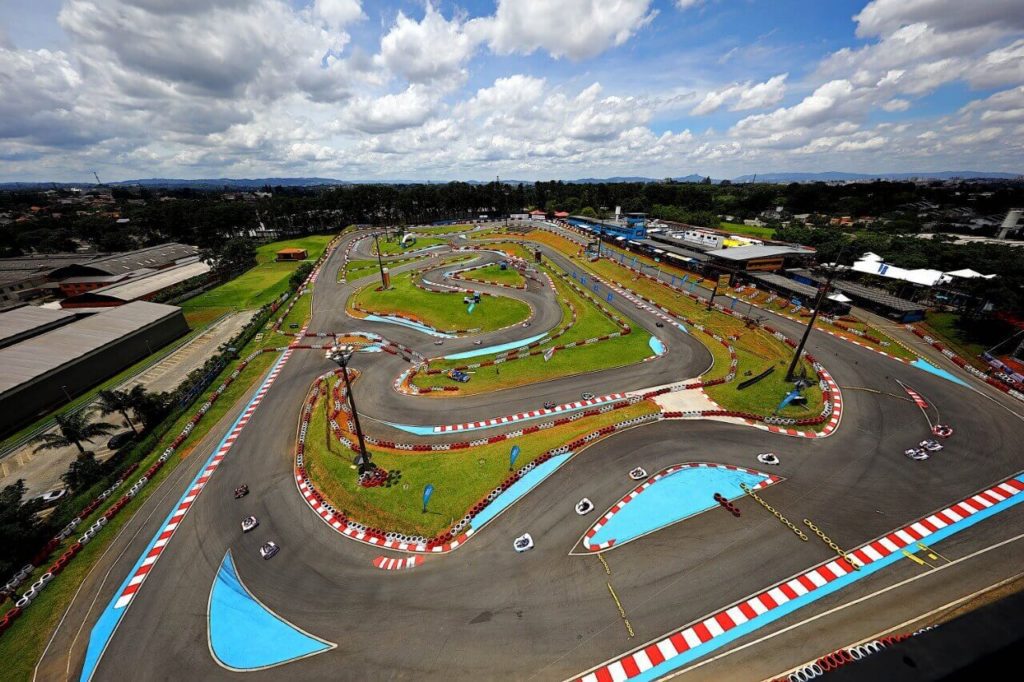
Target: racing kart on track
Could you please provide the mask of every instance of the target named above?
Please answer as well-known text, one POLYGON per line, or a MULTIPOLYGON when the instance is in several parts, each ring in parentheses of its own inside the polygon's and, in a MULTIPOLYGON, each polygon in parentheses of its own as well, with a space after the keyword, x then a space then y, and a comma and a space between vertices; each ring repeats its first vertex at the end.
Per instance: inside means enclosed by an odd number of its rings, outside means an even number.
POLYGON ((529 533, 525 533, 514 540, 513 546, 516 552, 522 553, 531 549, 535 546, 532 537, 529 533))
POLYGON ((260 524, 255 516, 250 515, 244 519, 241 523, 241 528, 243 533, 247 533, 257 527, 260 524))
POLYGON ((575 510, 578 515, 585 515, 594 509, 594 505, 589 499, 585 497, 580 500, 575 506, 575 510))
POLYGON ((923 461, 929 459, 930 456, 927 451, 919 447, 911 448, 904 451, 904 453, 907 457, 916 461, 923 461))
POLYGON ((648 475, 645 469, 641 467, 636 467, 629 472, 629 476, 632 480, 637 481, 645 479, 648 475))
POLYGON ((244 497, 249 493, 249 489, 247 485, 243 484, 235 488, 234 493, 234 499, 240 499, 244 497))
POLYGON ((770 453, 764 453, 758 454, 756 458, 759 463, 767 465, 778 465, 780 461, 777 456, 773 453, 769 452, 770 453))

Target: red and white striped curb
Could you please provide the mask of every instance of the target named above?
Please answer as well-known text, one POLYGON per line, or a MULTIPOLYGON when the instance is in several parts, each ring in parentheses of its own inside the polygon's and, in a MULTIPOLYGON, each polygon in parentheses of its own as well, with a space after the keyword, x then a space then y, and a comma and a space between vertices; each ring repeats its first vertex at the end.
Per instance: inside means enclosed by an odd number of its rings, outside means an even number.
POLYGON ((472 528, 468 528, 465 533, 445 544, 431 547, 423 543, 411 543, 382 537, 369 533, 358 525, 337 516, 332 509, 328 507, 319 500, 301 472, 295 471, 295 478, 297 487, 307 503, 320 518, 329 526, 339 533, 356 540, 375 546, 402 551, 424 553, 444 553, 452 551, 465 542, 474 532, 472 528))
POLYGON ((433 433, 441 433, 454 432, 484 428, 513 423, 519 421, 582 408, 617 401, 627 397, 622 393, 615 393, 556 406, 550 409, 546 408, 480 421, 451 425, 433 426, 433 433))
POLYGON ((928 402, 918 393, 909 387, 901 383, 906 392, 912 399, 917 406, 923 410, 927 410, 929 406, 928 402))
POLYGON ((282 356, 221 446, 187 494, 181 500, 177 508, 159 534, 155 543, 115 603, 115 608, 120 609, 127 606, 143 583, 189 510, 231 448, 280 373, 293 351, 289 349, 284 352, 282 356))
MULTIPOLYGON (((779 583, 762 592, 611 662, 605 664, 577 678, 577 682, 618 682, 632 678, 664 662, 712 640, 730 630, 790 601, 815 590, 855 570, 845 559, 839 558, 827 562, 787 581, 779 583)), ((849 554, 864 566, 925 539, 933 533, 1024 491, 1024 484, 1013 477, 973 496, 868 543, 849 554)))
POLYGON ((779 482, 784 479, 780 477, 763 472, 733 465, 702 462, 695 462, 676 465, 662 470, 631 491, 608 510, 585 534, 583 538, 583 546, 591 551, 600 551, 612 547, 615 543, 615 539, 605 542, 592 545, 588 541, 595 536, 608 521, 625 507, 629 503, 657 481, 681 470, 692 468, 715 468, 739 471, 753 475, 767 477, 750 489, 757 490, 779 482))
POLYGON ((423 557, 418 555, 402 558, 390 558, 383 556, 379 556, 372 561, 373 565, 377 568, 384 570, 400 570, 413 568, 423 562, 423 557))

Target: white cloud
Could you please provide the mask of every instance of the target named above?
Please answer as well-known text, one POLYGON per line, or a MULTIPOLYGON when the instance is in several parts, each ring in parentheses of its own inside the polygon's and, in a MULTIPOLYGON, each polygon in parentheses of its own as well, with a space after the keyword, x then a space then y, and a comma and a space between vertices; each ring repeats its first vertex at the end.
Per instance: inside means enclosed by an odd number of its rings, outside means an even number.
POLYGON ((418 23, 400 11, 394 25, 382 39, 380 52, 375 61, 391 72, 400 75, 413 83, 426 83, 464 76, 464 66, 477 46, 464 31, 461 23, 457 20, 447 21, 432 5, 428 3, 423 19, 418 23))
POLYGON ((729 111, 740 111, 767 107, 777 104, 785 96, 787 74, 780 74, 762 83, 754 83, 750 81, 740 84, 734 84, 724 89, 706 93, 703 99, 690 112, 695 115, 702 115, 714 112, 730 101, 729 111))
POLYGON ((610 2, 599 0, 534 0, 528 3, 517 0, 499 0, 495 16, 470 21, 468 27, 473 34, 486 41, 495 52, 502 54, 520 53, 529 54, 541 48, 556 58, 565 56, 575 60, 592 57, 612 47, 621 45, 654 19, 656 12, 649 10, 651 0, 617 0, 610 2))
POLYGON ((900 98, 894 98, 881 105, 883 110, 890 112, 899 112, 908 110, 912 103, 908 100, 900 98))
POLYGON ((377 98, 361 97, 352 100, 345 110, 341 122, 365 133, 375 134, 388 132, 422 125, 433 114, 437 104, 436 95, 432 94, 424 86, 412 85, 401 93, 385 95, 377 98))
POLYGON ((874 0, 853 18, 858 23, 857 36, 870 37, 890 34, 904 26, 922 22, 942 31, 952 31, 989 24, 997 24, 1009 27, 1024 28, 1024 17, 1019 0, 985 0, 981 2, 964 2, 960 0, 874 0))

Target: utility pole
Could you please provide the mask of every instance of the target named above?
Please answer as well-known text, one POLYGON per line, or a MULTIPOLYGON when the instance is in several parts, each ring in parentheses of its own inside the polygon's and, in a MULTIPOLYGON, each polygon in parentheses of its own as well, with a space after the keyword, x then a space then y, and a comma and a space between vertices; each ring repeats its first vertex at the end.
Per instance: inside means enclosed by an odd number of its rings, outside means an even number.
POLYGON ((328 351, 328 358, 335 362, 342 368, 347 397, 352 414, 358 440, 359 450, 358 469, 360 475, 377 468, 370 462, 370 456, 366 449, 365 442, 348 374, 347 364, 354 351, 353 346, 348 345, 343 348, 335 347, 328 351))
POLYGON ((386 289, 386 284, 383 266, 382 264, 380 248, 378 237, 378 233, 375 231, 373 235, 375 243, 376 252, 381 280, 381 286, 382 290, 386 289))
POLYGON ((825 282, 820 289, 809 321, 795 352, 786 374, 786 381, 793 381, 796 368, 811 330, 812 330, 820 309, 820 307, 826 297, 839 268, 839 261, 846 248, 840 250, 835 262, 830 270, 825 282))

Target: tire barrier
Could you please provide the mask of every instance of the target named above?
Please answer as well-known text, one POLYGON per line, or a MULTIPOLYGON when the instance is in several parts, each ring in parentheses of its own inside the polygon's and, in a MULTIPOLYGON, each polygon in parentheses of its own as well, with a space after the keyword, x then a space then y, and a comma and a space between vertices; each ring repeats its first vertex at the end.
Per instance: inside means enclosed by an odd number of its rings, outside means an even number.
POLYGON ((806 682, 820 677, 847 664, 858 661, 935 627, 930 625, 916 631, 910 635, 904 634, 884 637, 837 650, 799 667, 782 677, 776 678, 771 682, 806 682))
POLYGON ((715 492, 712 498, 721 505, 725 509, 731 513, 735 517, 741 516, 740 510, 736 507, 727 499, 719 493, 715 492))

